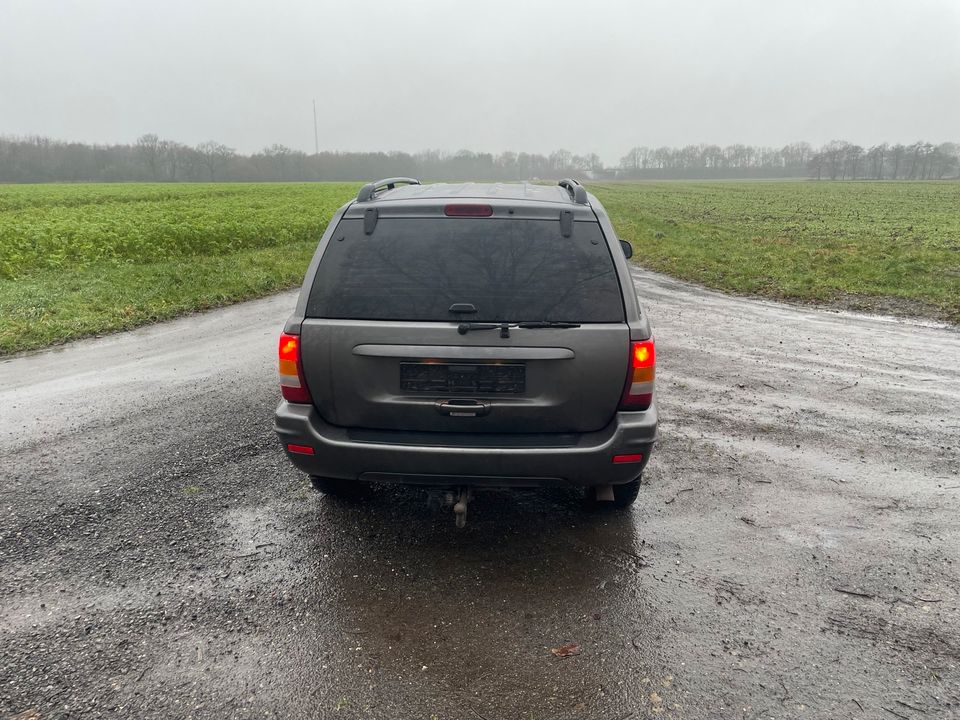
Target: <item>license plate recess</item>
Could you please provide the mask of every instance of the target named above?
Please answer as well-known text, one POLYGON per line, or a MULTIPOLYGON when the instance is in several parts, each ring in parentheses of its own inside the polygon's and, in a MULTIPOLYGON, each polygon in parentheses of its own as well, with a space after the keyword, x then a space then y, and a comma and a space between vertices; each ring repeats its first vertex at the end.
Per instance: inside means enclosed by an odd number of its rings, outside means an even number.
POLYGON ((494 394, 517 394, 525 392, 525 363, 447 363, 425 362, 401 362, 400 367, 400 389, 405 392, 479 395, 494 394))

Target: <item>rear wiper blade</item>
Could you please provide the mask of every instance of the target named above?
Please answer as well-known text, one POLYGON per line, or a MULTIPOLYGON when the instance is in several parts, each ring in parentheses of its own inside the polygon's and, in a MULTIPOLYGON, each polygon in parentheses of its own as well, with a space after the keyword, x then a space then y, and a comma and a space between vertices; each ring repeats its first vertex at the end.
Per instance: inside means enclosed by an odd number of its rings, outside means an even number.
POLYGON ((458 323, 457 329, 459 334, 464 335, 473 330, 485 330, 500 329, 500 338, 510 338, 509 331, 511 327, 515 327, 525 329, 555 328, 559 329, 580 327, 581 323, 558 321, 524 321, 526 322, 510 323, 505 322, 499 323, 469 322, 458 323))
POLYGON ((509 332, 510 324, 505 322, 501 323, 464 322, 463 322, 458 325, 457 329, 459 334, 463 335, 472 330, 477 330, 500 329, 500 338, 509 338, 509 332))
POLYGON ((527 329, 552 328, 576 328, 581 326, 580 323, 557 321, 530 321, 526 322, 521 322, 516 325, 517 327, 527 329))

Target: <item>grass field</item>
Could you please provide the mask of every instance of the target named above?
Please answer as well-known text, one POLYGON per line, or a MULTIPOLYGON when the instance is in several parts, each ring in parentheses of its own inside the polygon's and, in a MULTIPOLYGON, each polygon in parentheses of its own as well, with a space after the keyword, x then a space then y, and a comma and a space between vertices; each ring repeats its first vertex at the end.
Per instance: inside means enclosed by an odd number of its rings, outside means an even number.
POLYGON ((70 185, 0 186, 0 355, 95 334, 130 328, 176 315, 262 295, 298 284, 320 237, 334 211, 356 190, 358 184, 287 184, 127 185, 70 185))
POLYGON ((671 182, 595 185, 591 187, 607 208, 621 237, 634 243, 636 259, 646 267, 724 291, 960 322, 960 182, 891 183, 857 182, 671 182))
MULTIPOLYGON (((298 284, 320 236, 335 209, 355 192, 359 184, 235 184, 155 185, 151 184, 0 186, 0 355, 81 337, 124 329, 188 312, 255 297, 298 284)), ((728 291, 925 316, 960 322, 960 183, 675 182, 593 185, 621 236, 634 243, 637 261, 647 267, 728 291)))

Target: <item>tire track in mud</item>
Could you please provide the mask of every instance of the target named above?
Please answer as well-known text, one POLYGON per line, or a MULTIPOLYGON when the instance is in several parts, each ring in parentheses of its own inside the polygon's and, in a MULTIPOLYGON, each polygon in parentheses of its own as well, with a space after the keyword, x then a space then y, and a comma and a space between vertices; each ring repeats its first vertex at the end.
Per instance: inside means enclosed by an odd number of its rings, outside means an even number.
POLYGON ((846 716, 855 697, 869 713, 913 700, 932 712, 960 712, 960 676, 956 655, 960 581, 960 332, 933 324, 851 315, 730 297, 639 270, 634 275, 656 331, 662 442, 650 465, 651 488, 662 504, 644 526, 647 540, 671 543, 678 561, 661 578, 672 587, 682 633, 674 636, 678 661, 700 664, 697 674, 675 671, 677 683, 698 697, 716 697, 711 710, 749 706, 746 717, 805 713, 817 717, 846 716), (861 591, 870 598, 840 593, 836 588, 861 591), (760 605, 741 602, 743 596, 764 598, 760 605), (763 702, 779 691, 782 701, 763 702))

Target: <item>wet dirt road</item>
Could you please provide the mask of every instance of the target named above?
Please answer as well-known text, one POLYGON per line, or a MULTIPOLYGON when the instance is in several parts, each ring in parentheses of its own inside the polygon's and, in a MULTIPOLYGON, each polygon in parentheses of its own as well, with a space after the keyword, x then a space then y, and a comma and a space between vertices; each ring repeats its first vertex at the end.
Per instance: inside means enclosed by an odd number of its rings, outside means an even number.
POLYGON ((290 294, 0 363, 0 719, 36 709, 42 717, 585 718, 960 718, 960 334, 953 330, 730 298, 638 271, 637 282, 657 330, 662 438, 637 507, 619 516, 586 514, 564 493, 482 493, 471 506, 468 528, 457 532, 451 513, 429 508, 417 492, 388 488, 359 508, 316 495, 283 459, 272 431, 275 337, 294 298, 290 294), (559 660, 549 650, 569 642, 583 646, 580 655, 559 660))

